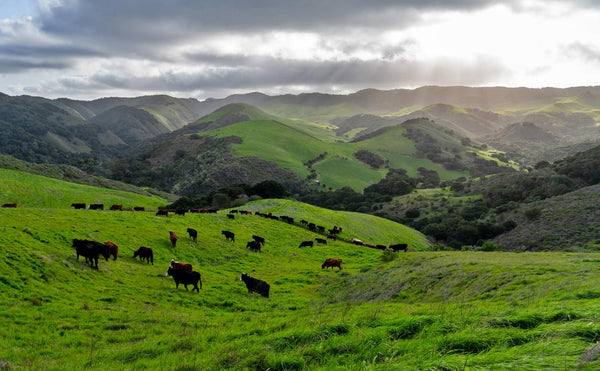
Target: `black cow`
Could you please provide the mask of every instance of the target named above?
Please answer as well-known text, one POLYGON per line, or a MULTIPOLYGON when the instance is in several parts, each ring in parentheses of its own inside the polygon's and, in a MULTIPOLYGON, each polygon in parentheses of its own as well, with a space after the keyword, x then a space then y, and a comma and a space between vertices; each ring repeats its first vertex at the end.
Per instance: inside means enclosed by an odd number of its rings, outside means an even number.
POLYGON ((225 236, 226 240, 232 240, 230 241, 235 242, 235 234, 232 232, 224 230, 222 230, 221 234, 225 236))
POLYGON ((255 292, 263 296, 268 298, 269 296, 270 285, 266 282, 249 276, 245 273, 241 274, 241 279, 245 284, 249 293, 255 292))
POLYGON ((192 238, 194 241, 195 243, 197 240, 197 231, 195 229, 191 228, 187 228, 187 232, 190 238, 192 238))
POLYGON ((256 235, 252 235, 252 238, 256 241, 260 243, 260 244, 264 246, 265 240, 264 238, 256 235))
POLYGON ((152 263, 153 266, 153 252, 151 248, 146 247, 142 246, 137 250, 134 253, 133 257, 135 258, 139 256, 141 263, 145 259, 148 263, 152 263))
POLYGON ((178 209, 175 211, 175 215, 180 215, 185 216, 186 212, 187 211, 182 209, 178 209))
POLYGON ((319 238, 315 238, 315 240, 317 243, 326 244, 327 244, 327 240, 325 239, 319 238))
POLYGON ((231 219, 235 219, 235 216, 232 214, 227 214, 227 218, 231 219))
POLYGON ((388 248, 384 245, 378 244, 374 246, 376 247, 374 248, 381 250, 385 250, 388 248))
POLYGON ((80 255, 86 257, 86 263, 89 263, 92 268, 98 269, 98 263, 99 255, 102 254, 107 262, 110 255, 110 250, 108 246, 99 242, 95 241, 85 240, 73 239, 72 247, 76 247, 76 254, 78 260, 80 255))
POLYGON ((388 245, 390 246, 388 248, 396 252, 400 250, 404 250, 402 251, 406 252, 408 247, 407 244, 403 243, 399 244, 388 245))
POLYGON ((307 226, 309 230, 314 231, 316 230, 316 225, 313 223, 308 223, 308 225, 307 226))
POLYGON ((302 241, 299 246, 299 248, 302 247, 313 247, 314 244, 313 241, 302 241))
POLYGON ((317 229, 321 232, 325 232, 325 227, 323 226, 317 225, 317 229))
POLYGON ((168 276, 172 276, 176 284, 176 289, 180 283, 184 284, 186 291, 189 291, 187 287, 188 284, 195 286, 192 290, 192 293, 195 289, 198 293, 199 291, 198 282, 202 289, 202 284, 201 277, 200 273, 195 271, 186 271, 186 270, 169 267, 167 273, 168 276))
POLYGON ((261 243, 257 241, 251 241, 247 243, 246 248, 248 248, 251 250, 260 252, 261 248, 261 243))
POLYGON ((89 208, 91 210, 104 210, 104 205, 102 204, 91 204, 89 208))
POLYGON ((75 209, 84 209, 86 208, 86 204, 84 203, 72 203, 71 206, 72 207, 75 209))

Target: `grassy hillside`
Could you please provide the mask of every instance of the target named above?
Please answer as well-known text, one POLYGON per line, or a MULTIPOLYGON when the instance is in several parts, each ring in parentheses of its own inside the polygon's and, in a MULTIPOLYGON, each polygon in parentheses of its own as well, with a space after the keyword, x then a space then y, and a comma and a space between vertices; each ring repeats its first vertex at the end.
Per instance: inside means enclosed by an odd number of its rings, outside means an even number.
POLYGON ((286 168, 298 173, 304 177, 309 174, 304 162, 316 157, 329 149, 329 145, 318 140, 302 132, 272 120, 254 120, 239 123, 208 132, 209 135, 220 137, 237 136, 242 138, 242 143, 238 145, 233 145, 234 153, 238 156, 253 156, 278 163, 282 167, 286 168))
POLYGON ((428 244, 423 235, 407 227, 389 220, 361 213, 338 211, 332 211, 307 204, 288 200, 273 199, 251 202, 243 206, 244 210, 259 211, 265 213, 271 212, 275 215, 286 215, 293 218, 297 221, 304 219, 315 224, 324 226, 328 229, 335 225, 344 230, 339 239, 349 241, 353 238, 358 238, 367 243, 388 245, 401 242, 409 244, 413 248, 420 250, 425 249, 428 244))
POLYGON ((66 182, 105 188, 133 193, 151 197, 156 196, 163 199, 172 200, 176 198, 175 195, 149 188, 142 188, 106 178, 91 175, 75 167, 67 165, 45 164, 39 164, 26 162, 0 153, 0 171, 5 171, 7 178, 21 176, 20 172, 39 176, 61 180, 66 182), (17 171, 11 174, 9 170, 17 171))
POLYGON ((150 209, 155 209, 169 202, 165 199, 155 196, 142 195, 128 192, 77 184, 12 170, 0 169, 0 203, 17 203, 19 207, 32 208, 70 208, 71 203, 103 203, 107 209, 113 204, 121 204, 125 207, 144 206, 150 209))
POLYGON ((241 137, 241 143, 232 145, 234 155, 240 157, 255 157, 276 163, 281 167, 295 172, 305 179, 313 171, 312 177, 327 188, 337 189, 347 186, 359 191, 370 185, 378 182, 388 173, 385 167, 374 168, 355 158, 354 154, 360 150, 372 152, 382 157, 393 168, 404 168, 411 177, 419 177, 418 168, 422 167, 436 171, 442 180, 454 179, 468 174, 467 169, 473 166, 467 155, 468 151, 475 152, 479 151, 462 143, 460 136, 427 120, 412 120, 402 125, 383 128, 351 143, 336 141, 330 136, 324 135, 309 124, 304 125, 297 123, 292 126, 275 119, 254 107, 240 104, 227 106, 195 124, 201 130, 200 135, 220 137, 241 137), (440 153, 436 153, 437 158, 446 162, 461 162, 456 170, 450 170, 426 157, 437 148, 440 153), (227 124, 213 130, 204 131, 201 126, 203 122, 210 126, 219 121, 227 124), (408 128, 419 129, 414 139, 408 139, 407 134, 408 128), (424 142, 417 148, 416 141, 422 137, 424 142), (455 160, 460 155, 466 160, 455 160))
MULTIPOLYGON (((298 249, 298 242, 316 237, 312 232, 285 223, 251 215, 236 215, 235 221, 226 218, 225 213, 159 217, 151 213, 117 212, 35 208, 0 209, 0 314, 4 320, 0 330, 0 364, 6 369, 84 370, 125 369, 270 369, 274 370, 389 369, 570 369, 593 370, 599 367, 600 326, 597 322, 600 271, 597 254, 537 253, 412 252, 399 254, 393 262, 382 263, 380 251, 338 242, 298 249), (115 262, 101 259, 98 270, 90 269, 81 258, 78 262, 70 245, 72 238, 109 239, 120 244, 120 256, 115 262), (203 286, 199 293, 176 289, 172 278, 163 276, 171 258, 190 263, 202 274, 203 286), (238 277, 242 271, 271 283, 270 299, 249 293, 238 277), (132 259, 133 251, 142 245, 152 247, 155 253, 154 266, 132 259), (253 253, 244 247, 254 233, 267 239, 262 253, 253 253), (344 260, 342 272, 320 269, 321 262, 327 257, 340 257, 344 260), (198 229, 198 243, 191 241, 184 232, 189 226, 198 229), (236 232, 236 242, 225 241, 219 232, 224 229, 236 232), (169 229, 180 235, 176 249, 172 248, 168 239, 169 229)), ((367 240, 373 236, 369 228, 379 221, 353 214, 337 213, 290 202, 266 200, 248 205, 254 210, 279 212, 325 223, 343 223, 343 235, 353 229, 367 240)), ((394 239, 419 235, 400 229, 394 239)), ((417 251, 425 246, 410 243, 417 251)))

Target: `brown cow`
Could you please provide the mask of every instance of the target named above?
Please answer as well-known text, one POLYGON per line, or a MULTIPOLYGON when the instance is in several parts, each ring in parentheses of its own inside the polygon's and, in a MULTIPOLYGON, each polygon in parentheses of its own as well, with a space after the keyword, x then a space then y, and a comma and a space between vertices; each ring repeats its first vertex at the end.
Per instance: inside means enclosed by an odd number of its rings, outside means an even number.
POLYGON ((159 209, 156 213, 155 215, 158 216, 164 216, 168 217, 168 210, 164 209, 159 209))
POLYGON ((181 263, 172 259, 170 263, 170 268, 179 269, 187 271, 193 271, 193 268, 191 264, 189 263, 181 263))
POLYGON ((17 203, 5 203, 0 207, 7 208, 15 208, 17 207, 17 203))
POLYGON ((327 258, 323 264, 322 265, 322 269, 330 267, 333 269, 333 267, 338 267, 340 271, 341 269, 342 271, 342 259, 336 258, 327 258))
POLYGON ((109 250, 109 255, 111 255, 113 256, 113 260, 115 260, 117 259, 118 251, 118 246, 116 243, 112 242, 109 240, 107 240, 104 244, 108 246, 109 250))
POLYGON ((145 211, 145 207, 137 206, 132 209, 135 211, 145 211))
POLYGON ((173 248, 177 247, 176 246, 177 240, 178 238, 174 232, 173 231, 169 231, 170 239, 173 248))
POLYGON ((115 211, 117 210, 122 211, 123 207, 122 204, 113 204, 110 208, 111 211, 115 211))

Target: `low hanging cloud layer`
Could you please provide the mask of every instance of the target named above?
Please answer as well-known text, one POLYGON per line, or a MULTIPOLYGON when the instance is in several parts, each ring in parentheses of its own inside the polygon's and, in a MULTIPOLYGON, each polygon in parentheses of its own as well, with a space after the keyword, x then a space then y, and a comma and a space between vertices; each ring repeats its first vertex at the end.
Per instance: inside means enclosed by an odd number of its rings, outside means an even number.
POLYGON ((230 0, 208 1, 186 0, 39 0, 27 9, 31 14, 24 16, 3 15, 0 5, 0 91, 12 95, 24 94, 89 99, 105 96, 132 96, 157 93, 203 98, 255 91, 271 94, 310 92, 347 93, 366 88, 412 88, 424 85, 452 85, 555 86, 598 85, 600 77, 600 41, 595 37, 600 31, 600 8, 592 1, 555 1, 517 0, 503 2, 480 0, 438 0, 378 1, 340 0, 334 1, 298 0, 293 2, 264 0, 230 0))

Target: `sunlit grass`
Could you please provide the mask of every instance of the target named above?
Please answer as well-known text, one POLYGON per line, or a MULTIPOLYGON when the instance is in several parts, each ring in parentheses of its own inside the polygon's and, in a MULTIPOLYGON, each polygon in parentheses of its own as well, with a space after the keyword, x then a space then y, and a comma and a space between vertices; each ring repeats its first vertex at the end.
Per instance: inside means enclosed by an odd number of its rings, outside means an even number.
MULTIPOLYGON (((343 238, 358 236, 366 240, 387 244, 402 238, 417 251, 396 254, 393 260, 383 264, 380 251, 337 241, 311 248, 298 248, 298 242, 320 236, 300 226, 251 215, 237 215, 233 221, 221 213, 158 217, 151 213, 74 210, 66 206, 47 207, 47 201, 28 198, 32 205, 0 211, 0 365, 6 369, 82 370, 87 369, 262 369, 303 370, 360 369, 441 370, 571 369, 596 370, 600 365, 596 342, 600 340, 599 305, 600 291, 600 257, 591 253, 430 252, 422 235, 397 224, 364 214, 335 212, 287 200, 263 200, 246 205, 247 209, 306 219, 326 226, 341 225, 343 238), (100 259, 98 271, 76 258, 71 242, 73 238, 117 241, 121 253, 116 261, 100 259), (173 280, 164 274, 171 259, 190 263, 202 274, 203 288, 199 293, 176 289, 173 280), (249 293, 238 277, 244 271, 271 284, 270 299, 249 293), (138 246, 150 246, 155 252, 154 266, 132 258, 138 246), (262 253, 251 252, 244 247, 254 233, 267 239, 262 253), (338 271, 319 268, 325 257, 342 257, 345 269, 338 271), (224 229, 236 232, 236 242, 226 241, 220 233, 224 229), (190 226, 198 230, 198 243, 193 242, 184 231, 190 226), (170 229, 180 236, 174 250, 167 237, 170 229)), ((89 189, 89 197, 100 197, 104 193, 89 189)), ((28 189, 24 176, 22 189, 28 189)))

